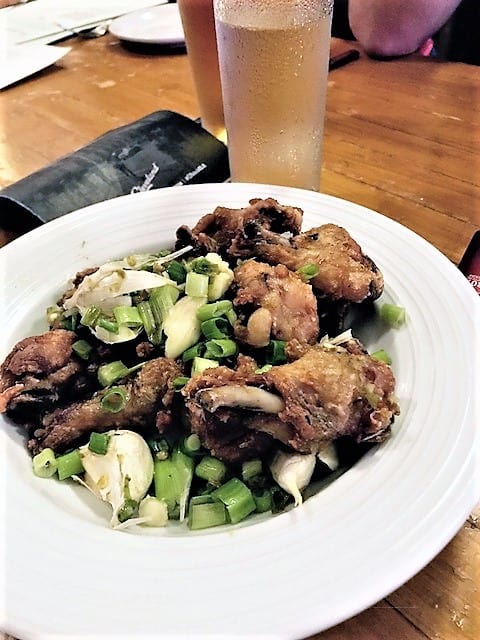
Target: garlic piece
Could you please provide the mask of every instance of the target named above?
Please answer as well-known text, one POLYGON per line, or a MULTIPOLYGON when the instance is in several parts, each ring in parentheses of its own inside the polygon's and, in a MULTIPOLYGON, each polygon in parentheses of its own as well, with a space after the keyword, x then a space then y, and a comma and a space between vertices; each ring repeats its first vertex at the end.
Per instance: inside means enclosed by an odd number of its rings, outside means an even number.
POLYGON ((94 453, 86 445, 79 448, 80 454, 85 471, 83 482, 93 493, 112 506, 113 512, 110 525, 114 527, 120 524, 118 515, 126 500, 140 502, 147 492, 153 479, 153 460, 148 446, 144 439, 137 433, 127 430, 115 430, 107 433, 110 437, 106 454, 102 455, 94 453))
POLYGON ((270 466, 271 473, 278 485, 295 498, 295 506, 301 505, 303 500, 301 492, 309 483, 315 467, 316 459, 315 454, 286 453, 278 450, 270 466))

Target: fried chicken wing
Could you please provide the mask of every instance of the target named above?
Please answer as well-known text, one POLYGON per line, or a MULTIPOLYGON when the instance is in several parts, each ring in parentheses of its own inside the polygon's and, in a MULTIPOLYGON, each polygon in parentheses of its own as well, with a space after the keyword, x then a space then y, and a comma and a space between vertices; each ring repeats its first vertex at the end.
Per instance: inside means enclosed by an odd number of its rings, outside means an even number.
POLYGON ((236 294, 233 303, 239 318, 234 327, 235 336, 242 342, 254 347, 262 347, 267 346, 271 338, 288 341, 294 338, 306 343, 315 343, 319 333, 319 326, 316 299, 309 284, 305 283, 301 278, 283 265, 272 266, 249 259, 234 270, 236 294))
POLYGON ((295 236, 288 241, 281 237, 277 243, 272 236, 268 240, 260 233, 256 244, 256 252, 259 258, 271 264, 283 264, 293 271, 310 264, 315 265, 319 272, 310 281, 316 293, 334 300, 343 300, 357 303, 365 300, 378 298, 383 291, 383 275, 372 260, 364 254, 360 246, 345 229, 334 224, 325 224, 295 236))
POLYGON ((155 424, 156 420, 164 426, 168 424, 173 396, 172 380, 182 373, 181 366, 174 361, 166 358, 157 358, 146 363, 134 377, 123 385, 117 385, 124 389, 127 400, 125 407, 114 414, 102 409, 101 404, 103 392, 98 392, 92 397, 84 401, 75 402, 45 415, 39 427, 34 431, 33 437, 28 443, 28 448, 34 454, 47 447, 57 452, 75 445, 93 431, 103 432, 112 429, 128 428, 137 431, 155 424))
POLYGON ((56 329, 43 334, 26 338, 17 343, 0 367, 0 412, 8 412, 9 417, 20 422, 29 418, 31 414, 37 415, 56 402, 65 394, 76 397, 91 385, 84 364, 73 356, 72 345, 77 338, 74 332, 61 329, 56 329))
POLYGON ((390 426, 399 410, 394 394, 395 382, 391 367, 371 357, 357 340, 352 339, 343 346, 334 346, 327 343, 310 346, 293 341, 289 348, 289 355, 298 358, 284 365, 276 366, 264 373, 257 373, 251 361, 242 359, 237 371, 222 367, 195 377, 183 390, 191 428, 218 457, 231 461, 240 461, 260 454, 252 445, 242 450, 243 438, 252 431, 263 434, 262 447, 272 446, 275 440, 300 453, 313 453, 341 437, 348 436, 359 442, 384 440, 388 435, 390 426), (224 451, 222 443, 230 437, 236 442, 236 449, 224 451))
POLYGON ((184 225, 177 230, 176 250, 191 244, 195 251, 200 253, 217 252, 225 258, 246 258, 254 256, 253 244, 249 239, 250 234, 256 235, 261 230, 263 236, 267 238, 271 236, 277 238, 279 234, 286 232, 296 234, 300 232, 303 216, 303 212, 300 208, 280 205, 274 198, 252 199, 247 207, 239 209, 232 209, 218 206, 214 211, 202 217, 192 229, 184 225))

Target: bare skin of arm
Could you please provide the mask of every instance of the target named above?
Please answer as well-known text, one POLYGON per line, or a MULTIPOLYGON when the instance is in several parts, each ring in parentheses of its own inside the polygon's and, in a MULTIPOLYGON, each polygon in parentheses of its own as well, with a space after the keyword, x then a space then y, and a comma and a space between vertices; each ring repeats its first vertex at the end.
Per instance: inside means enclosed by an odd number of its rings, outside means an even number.
POLYGON ((416 50, 445 23, 460 3, 460 0, 390 0, 349 0, 349 19, 351 29, 357 39, 368 53, 383 56, 392 56, 409 54, 416 50))

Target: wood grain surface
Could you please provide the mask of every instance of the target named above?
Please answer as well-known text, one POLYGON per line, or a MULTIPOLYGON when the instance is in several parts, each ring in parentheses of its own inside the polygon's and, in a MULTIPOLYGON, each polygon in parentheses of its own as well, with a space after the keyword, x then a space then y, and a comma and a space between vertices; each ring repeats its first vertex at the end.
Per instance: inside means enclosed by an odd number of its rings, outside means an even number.
MULTIPOLYGON (((369 207, 409 227, 432 243, 456 265, 474 232, 480 225, 480 68, 413 57, 384 62, 371 60, 362 55, 360 60, 330 73, 322 186, 322 191, 369 207)), ((0 189, 80 147, 109 130, 132 121, 158 109, 172 109, 194 118, 199 114, 187 57, 183 51, 131 50, 108 35, 97 40, 71 40, 72 51, 57 64, 27 80, 0 92, 0 189)), ((480 636, 480 510, 475 511, 444 550, 415 577, 372 608, 331 629, 311 637, 318 640, 478 640, 480 636)), ((0 230, 0 246, 13 239, 13 234, 0 230)), ((336 41, 331 45, 336 53, 351 45, 336 41)))

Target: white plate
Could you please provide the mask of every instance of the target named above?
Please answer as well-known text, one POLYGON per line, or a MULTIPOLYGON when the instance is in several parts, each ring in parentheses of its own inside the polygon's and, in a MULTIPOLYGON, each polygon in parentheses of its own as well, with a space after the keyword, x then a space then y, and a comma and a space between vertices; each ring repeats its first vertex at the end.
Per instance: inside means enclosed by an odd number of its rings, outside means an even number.
POLYGON ((282 187, 241 184, 219 184, 168 188, 106 201, 51 222, 0 250, 0 273, 6 275, 0 309, 2 359, 17 340, 45 328, 43 311, 64 290, 67 279, 84 267, 137 251, 153 250, 172 245, 175 230, 182 222, 191 224, 218 204, 243 207, 252 196, 275 196, 281 203, 301 206, 305 212, 304 229, 330 220, 346 227, 381 268, 387 281, 384 299, 406 306, 409 320, 403 329, 384 333, 370 332, 369 347, 384 347, 392 355, 402 412, 388 441, 370 452, 353 468, 298 509, 242 527, 192 534, 174 527, 144 533, 111 531, 106 513, 83 488, 34 477, 22 439, 14 427, 1 418, 0 441, 5 452, 2 464, 6 510, 6 601, 4 630, 20 637, 133 637, 299 638, 323 630, 368 607, 398 587, 428 563, 457 532, 480 497, 480 489, 475 467, 478 448, 474 399, 478 391, 478 344, 475 333, 480 323, 478 296, 457 269, 426 241, 395 222, 360 206, 325 195, 282 187))
POLYGON ((112 22, 109 27, 109 32, 122 40, 136 43, 151 44, 181 44, 185 42, 183 28, 177 3, 171 3, 133 12, 119 17, 112 22))

